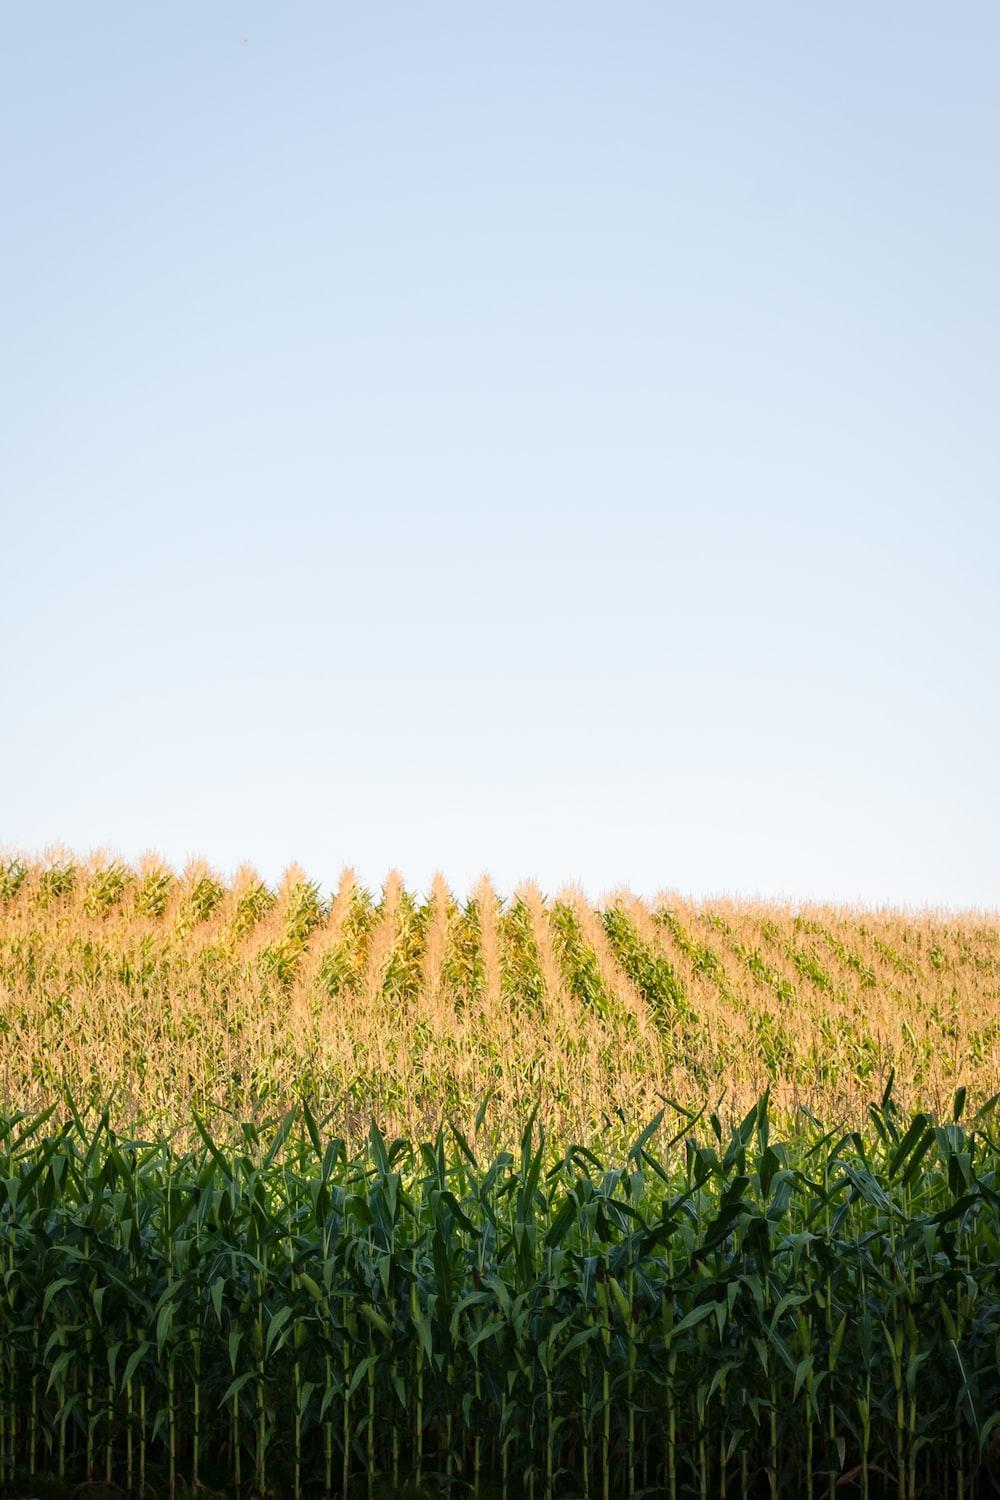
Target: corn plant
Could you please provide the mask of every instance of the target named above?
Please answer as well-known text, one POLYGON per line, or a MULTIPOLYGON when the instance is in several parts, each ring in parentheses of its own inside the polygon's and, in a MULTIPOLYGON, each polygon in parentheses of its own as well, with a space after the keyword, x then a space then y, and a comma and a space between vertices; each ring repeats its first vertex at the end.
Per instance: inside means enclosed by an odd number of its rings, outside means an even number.
POLYGON ((322 1115, 339 1106, 337 1127, 357 1145, 372 1111, 392 1132, 417 1137, 452 1115, 467 1129, 481 1097, 490 1092, 493 1145, 515 1146, 525 1108, 539 1097, 548 1128, 562 1140, 587 1139, 601 1119, 620 1122, 615 1148, 668 1097, 689 1105, 723 1089, 727 1130, 769 1085, 774 1116, 787 1124, 802 1101, 820 1116, 859 1123, 872 1090, 894 1069, 906 1108, 937 1107, 963 1082, 977 1104, 1000 1088, 1000 1028, 994 1016, 1000 972, 1000 925, 989 914, 913 914, 685 901, 669 894, 651 906, 624 894, 592 912, 577 892, 549 901, 527 887, 505 902, 487 886, 463 903, 443 883, 425 899, 392 880, 379 900, 349 878, 331 901, 296 867, 273 889, 246 870, 228 887, 198 863, 179 875, 151 860, 134 870, 119 862, 60 856, 39 860, 4 856, 0 871, 0 1101, 11 1110, 38 1111, 67 1088, 91 1112, 109 1097, 116 1129, 146 1136, 175 1132, 192 1144, 192 1110, 203 1114, 231 1146, 231 1121, 289 1108, 305 1095, 322 1115))
POLYGON ((352 1496, 444 1483, 475 1496, 710 1497, 986 1496, 1000 1415, 1000 1147, 990 1134, 991 1105, 967 1125, 961 1089, 947 1119, 901 1113, 888 1087, 861 1130, 826 1129, 808 1113, 779 1138, 766 1096, 735 1125, 678 1110, 673 1129, 660 1114, 612 1161, 597 1139, 555 1150, 529 1116, 515 1152, 485 1153, 485 1108, 470 1135, 455 1127, 415 1144, 372 1129, 356 1151, 304 1105, 268 1125, 245 1125, 224 1145, 196 1118, 193 1146, 117 1135, 106 1114, 88 1119, 73 1107, 0 1119, 0 1481, 13 1489, 46 1475, 117 1483, 130 1493, 167 1494, 206 1485, 245 1495, 352 1496))

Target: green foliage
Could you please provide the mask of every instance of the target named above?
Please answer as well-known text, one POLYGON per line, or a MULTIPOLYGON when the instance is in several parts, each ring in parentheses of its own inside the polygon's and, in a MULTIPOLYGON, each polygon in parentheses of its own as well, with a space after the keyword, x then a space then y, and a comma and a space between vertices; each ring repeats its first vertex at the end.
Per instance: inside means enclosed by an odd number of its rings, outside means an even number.
POLYGON ((284 921, 284 942, 302 949, 311 933, 323 920, 325 912, 320 896, 318 884, 314 882, 299 882, 293 886, 288 895, 284 921))
POLYGON ((234 938, 239 939, 251 930, 271 911, 276 903, 277 898, 273 891, 261 881, 254 881, 243 890, 236 902, 232 920, 232 930, 234 938))
POLYGON ((77 880, 77 866, 71 863, 60 865, 54 865, 42 871, 39 878, 37 902, 43 909, 70 895, 75 888, 77 880))
POLYGON ((19 860, 15 858, 6 863, 0 862, 0 903, 5 903, 13 899, 21 889, 24 884, 28 874, 27 867, 19 860))
POLYGON ((695 1018, 687 999, 683 984, 668 960, 662 955, 654 952, 641 940, 626 913, 619 908, 613 907, 603 911, 602 921, 615 957, 645 1000, 661 1028, 671 1032, 678 1020, 693 1023, 695 1018))
POLYGON ((328 996, 332 999, 343 990, 357 987, 361 981, 373 931, 378 919, 378 911, 373 902, 371 892, 357 884, 351 892, 348 910, 342 924, 337 942, 322 956, 319 968, 319 981, 328 996))
POLYGON ((759 1056, 769 1076, 795 1076, 798 1062, 797 1049, 793 1039, 786 1027, 770 1013, 762 1012, 753 1016, 753 1024, 759 1056))
POLYGON ((550 914, 555 946, 570 993, 577 1002, 605 1019, 612 1013, 612 1002, 602 981, 596 956, 584 939, 579 919, 572 907, 563 902, 554 902, 550 914))
POLYGON ((860 931, 862 935, 869 936, 873 945, 883 959, 887 962, 899 973, 908 977, 914 977, 916 973, 916 967, 912 959, 899 953, 897 949, 874 933, 869 933, 867 927, 862 924, 860 931))
POLYGON ((294 980, 298 965, 311 933, 323 920, 325 912, 319 893, 318 885, 312 882, 298 882, 288 891, 283 916, 282 931, 278 940, 264 948, 259 955, 258 962, 262 971, 275 977, 280 985, 287 988, 294 980))
POLYGON ((485 975, 479 940, 479 914, 475 899, 452 911, 449 927, 449 942, 443 970, 443 978, 446 986, 456 997, 458 1008, 479 998, 482 994, 485 982, 485 975))
POLYGON ((126 890, 135 878, 126 867, 119 864, 113 864, 95 872, 88 882, 84 902, 84 909, 91 915, 104 915, 114 907, 119 904, 126 890))
POLYGON ((1000 1404, 1000 1154, 983 1115, 965 1124, 966 1091, 958 1090, 945 1122, 899 1114, 887 1089, 864 1132, 827 1132, 808 1115, 787 1140, 774 1139, 765 1099, 727 1134, 714 1114, 704 1135, 686 1114, 671 1136, 658 1116, 616 1163, 604 1160, 599 1139, 552 1156, 528 1119, 517 1151, 480 1161, 480 1138, 453 1133, 416 1144, 384 1138, 375 1126, 357 1157, 304 1107, 265 1127, 243 1125, 238 1147, 222 1148, 199 1120, 197 1149, 123 1138, 79 1115, 0 1118, 0 1483, 13 1493, 41 1494, 41 1474, 167 1493, 215 1486, 299 1497, 419 1489, 502 1496, 685 1496, 984 1495, 1000 1404))
POLYGON ((206 875, 199 878, 193 885, 186 897, 183 921, 196 923, 204 921, 215 911, 225 895, 224 887, 211 876, 206 875))
POLYGON ((418 996, 423 977, 421 963, 426 940, 426 932, 430 914, 429 904, 419 904, 410 891, 400 891, 396 933, 383 984, 383 993, 401 1002, 412 1002, 418 996))
POLYGON ((814 952, 792 949, 790 955, 798 971, 818 988, 833 993, 833 984, 831 979, 814 952))
POLYGON ((664 909, 654 914, 654 921, 668 930, 680 949, 686 954, 695 972, 702 973, 714 979, 721 989, 725 988, 724 973, 721 963, 716 953, 706 945, 700 943, 687 931, 673 913, 664 909))
POLYGON ((795 1001, 795 987, 790 981, 782 976, 767 962, 758 949, 740 946, 738 950, 750 973, 757 982, 769 986, 780 1001, 787 1005, 795 1001))
POLYGON ((139 915, 157 920, 163 916, 174 882, 174 877, 171 871, 163 868, 156 868, 147 872, 140 880, 135 895, 135 909, 139 915))
POLYGON ((538 1013, 544 1005, 545 987, 537 945, 533 934, 530 909, 519 896, 499 914, 498 927, 503 956, 502 971, 502 986, 504 997, 515 1009, 538 1013))

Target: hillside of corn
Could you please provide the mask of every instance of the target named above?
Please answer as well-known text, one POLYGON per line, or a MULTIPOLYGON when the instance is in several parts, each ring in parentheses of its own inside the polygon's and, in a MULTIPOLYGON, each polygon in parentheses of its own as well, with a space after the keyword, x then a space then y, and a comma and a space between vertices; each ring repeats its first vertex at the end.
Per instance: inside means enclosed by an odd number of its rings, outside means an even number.
POLYGON ((225 1135, 227 1122, 270 1117, 303 1099, 350 1138, 363 1139, 373 1115, 385 1130, 416 1139, 448 1117, 468 1127, 484 1100, 495 1139, 509 1144, 536 1103, 551 1137, 569 1140, 641 1125, 668 1099, 696 1109, 709 1100, 728 1122, 743 1113, 768 1088, 778 1117, 790 1117, 801 1103, 823 1120, 858 1119, 891 1073, 904 1106, 944 1110, 960 1084, 977 1103, 1000 1089, 1000 917, 685 901, 669 894, 648 903, 622 892, 595 905, 573 889, 546 898, 531 884, 503 897, 484 879, 468 900, 458 900, 439 878, 428 893, 410 892, 394 873, 375 894, 346 872, 331 894, 293 868, 275 890, 246 868, 228 883, 197 863, 178 873, 152 858, 133 869, 115 860, 7 858, 0 866, 0 1099, 7 1108, 37 1111, 68 1092, 81 1110, 107 1104, 113 1124, 173 1128, 198 1111, 225 1135))
POLYGON ((530 884, 503 897, 485 880, 462 901, 440 879, 419 895, 393 875, 373 894, 347 872, 330 895, 294 868, 274 890, 248 869, 226 883, 209 870, 58 855, 0 862, 0 1495, 66 1497, 102 1483, 144 1500, 176 1500, 210 1490, 251 1500, 451 1495, 480 1500, 638 1500, 642 1497, 979 1497, 993 1492, 1000 1421, 1000 1149, 993 1132, 1000 1073, 1000 920, 980 914, 914 914, 610 896, 596 905, 574 889, 546 897, 530 884))

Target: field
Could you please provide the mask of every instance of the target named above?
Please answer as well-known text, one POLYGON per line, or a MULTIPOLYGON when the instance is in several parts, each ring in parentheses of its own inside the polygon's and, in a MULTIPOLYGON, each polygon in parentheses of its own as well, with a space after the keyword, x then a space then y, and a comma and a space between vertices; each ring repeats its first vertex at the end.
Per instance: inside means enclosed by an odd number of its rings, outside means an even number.
POLYGON ((67 1088, 80 1104, 110 1104, 115 1121, 174 1128, 198 1109, 226 1132, 225 1119, 270 1117, 305 1097, 320 1116, 335 1110, 338 1130, 362 1140, 373 1113, 384 1130, 415 1137, 433 1130, 446 1114, 468 1125, 485 1098, 494 1138, 510 1145, 536 1103, 551 1135, 567 1141, 640 1127, 669 1098, 689 1107, 720 1100, 723 1118, 741 1116, 768 1086, 779 1117, 805 1104, 822 1119, 859 1119, 892 1070, 900 1102, 944 1110, 960 1084, 974 1101, 1000 1090, 1000 919, 976 914, 946 916, 689 902, 667 895, 649 905, 623 893, 596 907, 572 890, 548 901, 529 885, 502 902, 486 880, 461 904, 440 879, 422 900, 391 874, 377 898, 346 873, 329 900, 299 870, 290 871, 276 892, 247 869, 228 885, 199 865, 177 875, 152 859, 136 871, 108 862, 10 861, 0 869, 0 1099, 22 1109, 42 1108, 67 1088))
POLYGON ((227 884, 199 865, 182 872, 61 856, 0 867, 0 1487, 19 1497, 103 1482, 155 1499, 211 1489, 250 1497, 421 1494, 609 1500, 613 1497, 986 1496, 1000 1430, 1000 1151, 992 1131, 1000 1074, 1000 922, 997 918, 610 897, 596 906, 572 889, 548 900, 530 885, 502 900, 485 880, 463 904, 439 880, 424 900, 391 875, 377 899, 346 874, 329 900, 297 869, 272 891, 249 870, 227 884))

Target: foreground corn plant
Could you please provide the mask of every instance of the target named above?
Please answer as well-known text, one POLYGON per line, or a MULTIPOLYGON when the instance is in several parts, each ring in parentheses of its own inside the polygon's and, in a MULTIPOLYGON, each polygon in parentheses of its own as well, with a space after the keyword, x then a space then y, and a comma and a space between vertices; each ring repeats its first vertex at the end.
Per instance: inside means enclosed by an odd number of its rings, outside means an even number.
POLYGON ((989 1106, 966 1128, 960 1090, 948 1123, 899 1115, 888 1091, 863 1133, 826 1132, 809 1116, 789 1140, 772 1140, 766 1098, 726 1137, 718 1119, 679 1115, 677 1133, 657 1118, 616 1165, 605 1164, 594 1141, 552 1158, 529 1119, 518 1152, 483 1162, 458 1130, 416 1147, 371 1130, 365 1152, 354 1156, 303 1108, 265 1131, 245 1125, 237 1148, 218 1147, 203 1126, 197 1151, 115 1137, 105 1121, 90 1129, 75 1112, 58 1128, 53 1114, 0 1120, 0 1483, 17 1495, 33 1475, 112 1480, 133 1494, 166 1495, 208 1484, 242 1495, 371 1495, 409 1486, 475 1495, 700 1497, 977 1496, 993 1492, 989 1465, 1000 1408, 1000 1149, 988 1134, 989 1106))

